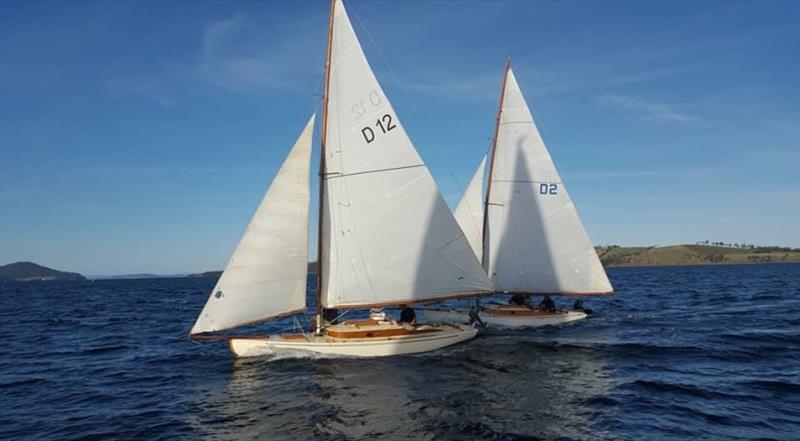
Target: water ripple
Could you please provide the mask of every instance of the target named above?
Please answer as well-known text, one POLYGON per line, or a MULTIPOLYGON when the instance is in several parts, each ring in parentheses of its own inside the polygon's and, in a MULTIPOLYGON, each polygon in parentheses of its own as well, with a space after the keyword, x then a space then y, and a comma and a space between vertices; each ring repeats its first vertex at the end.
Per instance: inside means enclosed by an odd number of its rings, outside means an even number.
MULTIPOLYGON (((193 343, 185 336, 214 282, 208 279, 168 279, 0 285, 0 397, 4 402, 0 421, 0 439, 62 440, 67 439, 213 439, 340 440, 363 439, 463 440, 700 439, 718 440, 795 439, 800 431, 800 314, 800 265, 753 265, 707 267, 610 269, 609 274, 618 292, 614 297, 586 301, 597 313, 584 323, 533 330, 493 330, 465 344, 426 354, 369 360, 302 358, 233 360, 222 342, 193 343)), ((291 327, 291 320, 281 320, 256 327, 263 334, 291 327)))

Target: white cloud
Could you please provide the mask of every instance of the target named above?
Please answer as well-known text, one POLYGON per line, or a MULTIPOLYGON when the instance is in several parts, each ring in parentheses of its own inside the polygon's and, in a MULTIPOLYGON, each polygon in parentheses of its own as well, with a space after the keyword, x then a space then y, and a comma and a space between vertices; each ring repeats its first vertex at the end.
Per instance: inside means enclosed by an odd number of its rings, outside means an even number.
MULTIPOLYGON (((296 80, 298 76, 308 76, 321 75, 323 59, 316 60, 308 55, 315 52, 324 56, 324 40, 313 33, 283 32, 284 26, 290 29, 316 29, 307 24, 318 17, 306 17, 296 20, 292 23, 283 23, 277 27, 267 27, 253 23, 239 11, 233 17, 212 23, 204 29, 199 60, 195 68, 203 79, 215 85, 234 90, 253 90, 279 88, 298 88, 296 80), (273 38, 276 34, 282 37, 278 39, 273 38)), ((310 94, 314 92, 306 87, 302 90, 310 94)))
POLYGON ((149 73, 114 76, 105 81, 104 85, 113 98, 136 97, 145 99, 166 107, 175 105, 189 86, 199 82, 205 87, 211 85, 238 92, 249 92, 278 89, 294 91, 311 97, 314 93, 314 77, 321 78, 325 45, 323 31, 298 33, 286 32, 290 29, 317 29, 312 23, 318 21, 319 17, 307 16, 287 22, 273 23, 271 27, 252 23, 243 13, 237 12, 232 17, 212 22, 205 27, 199 38, 199 51, 184 60, 174 60, 166 62, 149 73), (308 55, 318 53, 318 58, 308 55))
POLYGON ((682 111, 674 106, 654 101, 647 100, 616 94, 605 94, 598 97, 601 103, 620 110, 634 112, 646 119, 668 122, 689 123, 700 122, 699 118, 682 111))
POLYGON ((614 178, 637 177, 704 177, 728 174, 735 174, 736 170, 724 170, 716 168, 674 168, 670 169, 625 169, 594 171, 570 173, 564 173, 566 181, 575 180, 584 180, 614 178))
POLYGON ((142 98, 156 103, 164 107, 172 107, 175 103, 171 89, 167 83, 156 77, 140 76, 131 76, 127 77, 117 77, 106 80, 104 85, 114 98, 132 96, 142 98))
POLYGON ((100 167, 87 170, 89 174, 105 176, 107 175, 114 176, 129 175, 180 174, 228 174, 251 173, 264 173, 263 168, 228 168, 196 167, 173 168, 165 167, 100 167))

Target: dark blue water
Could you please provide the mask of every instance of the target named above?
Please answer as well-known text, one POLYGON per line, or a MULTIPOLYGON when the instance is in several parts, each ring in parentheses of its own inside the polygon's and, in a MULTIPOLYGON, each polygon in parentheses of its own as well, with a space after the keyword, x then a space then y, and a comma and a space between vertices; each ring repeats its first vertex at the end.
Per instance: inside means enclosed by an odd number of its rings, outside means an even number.
MULTIPOLYGON (((608 270, 618 295, 586 302, 597 314, 579 324, 525 331, 494 331, 469 342, 433 353, 381 359, 232 359, 222 342, 188 342, 186 335, 215 281, 208 279, 164 279, 96 282, 92 284, 40 283, 0 286, 0 439, 235 439, 410 439, 449 440, 494 439, 800 439, 800 264, 669 268, 622 268, 608 270)), ((267 332, 292 326, 289 319, 258 327, 267 332)))

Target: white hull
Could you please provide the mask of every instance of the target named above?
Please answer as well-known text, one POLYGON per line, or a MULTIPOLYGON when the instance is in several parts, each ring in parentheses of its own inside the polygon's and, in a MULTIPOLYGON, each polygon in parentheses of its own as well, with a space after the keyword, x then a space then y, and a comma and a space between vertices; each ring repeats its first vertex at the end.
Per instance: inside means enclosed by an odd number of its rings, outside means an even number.
MULTIPOLYGON (((585 312, 561 310, 554 313, 531 316, 497 315, 493 314, 491 308, 480 312, 479 316, 484 323, 489 327, 506 327, 510 328, 523 327, 535 327, 561 324, 584 319, 588 316, 585 312)), ((428 322, 433 323, 469 323, 470 319, 469 310, 445 309, 424 309, 425 316, 428 322)))
POLYGON ((432 351, 471 339, 477 334, 478 330, 470 326, 448 325, 429 327, 438 331, 425 334, 393 337, 339 338, 333 338, 325 335, 321 336, 314 336, 310 335, 306 338, 296 339, 287 339, 277 336, 246 338, 234 338, 229 341, 229 346, 232 353, 238 357, 250 357, 270 355, 288 355, 295 354, 299 355, 311 353, 328 356, 351 357, 376 357, 409 354, 432 351))

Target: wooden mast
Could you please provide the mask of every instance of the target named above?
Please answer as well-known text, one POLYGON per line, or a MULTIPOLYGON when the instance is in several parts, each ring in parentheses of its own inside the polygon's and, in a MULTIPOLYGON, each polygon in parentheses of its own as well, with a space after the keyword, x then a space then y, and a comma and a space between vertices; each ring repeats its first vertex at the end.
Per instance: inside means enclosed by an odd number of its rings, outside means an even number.
POLYGON ((332 48, 333 29, 336 0, 331 0, 328 35, 326 60, 325 69, 325 78, 322 108, 321 139, 319 173, 319 199, 318 222, 317 238, 318 246, 317 260, 316 297, 316 326, 315 333, 319 336, 322 332, 323 309, 322 304, 323 269, 324 265, 322 261, 323 257, 323 237, 324 195, 324 185, 326 165, 326 140, 328 116, 329 87, 330 83, 332 48))
POLYGON ((482 248, 482 255, 481 262, 491 280, 491 276, 488 272, 487 259, 488 261, 487 250, 487 240, 488 219, 489 215, 488 211, 494 164, 495 164, 496 148, 498 137, 499 128, 505 94, 506 84, 511 63, 511 58, 508 56, 504 74, 504 78, 502 83, 494 133, 492 143, 490 165, 489 170, 487 187, 483 213, 482 248))

